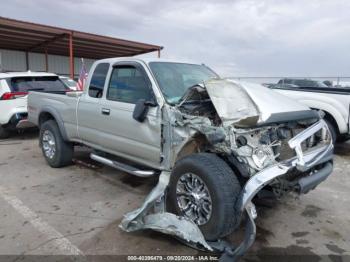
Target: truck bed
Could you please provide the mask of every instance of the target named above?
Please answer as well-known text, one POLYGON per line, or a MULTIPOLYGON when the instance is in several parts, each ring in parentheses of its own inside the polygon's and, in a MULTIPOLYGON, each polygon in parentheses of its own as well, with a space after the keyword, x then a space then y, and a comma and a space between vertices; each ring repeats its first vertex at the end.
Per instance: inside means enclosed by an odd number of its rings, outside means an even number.
POLYGON ((54 115, 59 125, 62 124, 65 130, 68 137, 73 139, 78 137, 77 130, 77 118, 76 109, 78 101, 78 96, 72 96, 67 94, 62 94, 39 92, 30 92, 28 96, 28 108, 29 116, 28 120, 40 127, 40 117, 39 112, 41 112, 43 108, 47 111, 54 115))

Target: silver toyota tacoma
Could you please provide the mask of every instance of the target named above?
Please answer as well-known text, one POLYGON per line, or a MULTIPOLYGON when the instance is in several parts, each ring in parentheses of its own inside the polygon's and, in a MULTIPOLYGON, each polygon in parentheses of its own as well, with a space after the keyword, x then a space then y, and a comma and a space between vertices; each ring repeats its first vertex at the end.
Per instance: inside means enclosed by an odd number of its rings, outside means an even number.
POLYGON ((256 230, 254 220, 257 216, 253 200, 259 192, 267 192, 279 198, 288 192, 307 193, 332 174, 333 145, 331 136, 321 114, 261 85, 221 79, 217 74, 205 65, 175 62, 156 59, 150 60, 134 58, 114 58, 96 61, 91 69, 83 92, 67 92, 63 94, 54 94, 39 92, 30 92, 28 99, 29 121, 40 127, 40 146, 49 165, 56 168, 65 166, 71 163, 75 145, 83 144, 93 149, 91 159, 139 177, 157 176, 159 181, 138 209, 126 214, 120 226, 124 230, 128 232, 145 229, 151 229, 175 236, 186 244, 199 249, 221 253, 221 261, 230 261, 241 256, 254 242, 256 230), (223 239, 240 226, 241 222, 245 223, 245 235, 240 244, 230 245, 223 239))

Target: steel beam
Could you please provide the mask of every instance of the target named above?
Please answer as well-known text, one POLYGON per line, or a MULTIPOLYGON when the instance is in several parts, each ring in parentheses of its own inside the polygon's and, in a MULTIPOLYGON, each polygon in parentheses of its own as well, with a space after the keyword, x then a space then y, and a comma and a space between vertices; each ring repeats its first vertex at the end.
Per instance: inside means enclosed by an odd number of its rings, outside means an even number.
POLYGON ((73 79, 74 79, 74 58, 73 41, 73 30, 69 35, 69 58, 70 64, 69 62, 70 70, 70 78, 73 79))
POLYGON ((29 57, 28 52, 25 52, 25 56, 26 68, 27 72, 29 69, 29 57))
POLYGON ((63 33, 65 34, 60 34, 45 41, 39 43, 35 45, 30 47, 29 49, 28 47, 28 51, 30 51, 34 50, 38 48, 46 47, 51 43, 63 38, 67 36, 67 34, 63 33))
POLYGON ((48 72, 49 71, 48 60, 48 51, 46 47, 45 50, 45 71, 48 72))

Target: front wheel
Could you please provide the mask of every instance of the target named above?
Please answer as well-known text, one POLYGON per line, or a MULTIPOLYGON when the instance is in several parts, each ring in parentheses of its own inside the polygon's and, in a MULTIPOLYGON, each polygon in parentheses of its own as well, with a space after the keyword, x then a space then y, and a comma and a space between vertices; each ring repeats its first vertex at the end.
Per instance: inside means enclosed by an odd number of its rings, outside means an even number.
POLYGON ((73 152, 73 145, 65 141, 64 140, 60 132, 59 128, 57 124, 54 120, 50 120, 45 122, 41 125, 40 132, 40 143, 44 157, 50 166, 56 168, 65 166, 70 164, 72 160, 73 152))
POLYGON ((332 138, 333 144, 335 144, 338 138, 338 136, 336 128, 332 122, 326 119, 325 120, 325 121, 327 125, 330 132, 332 138))
POLYGON ((198 153, 186 157, 178 161, 175 166, 171 175, 167 203, 167 210, 191 220, 198 225, 205 238, 210 241, 214 241, 233 232, 239 222, 239 211, 236 210, 236 203, 239 197, 241 191, 241 187, 236 176, 230 167, 220 158, 217 155, 208 153, 198 153))

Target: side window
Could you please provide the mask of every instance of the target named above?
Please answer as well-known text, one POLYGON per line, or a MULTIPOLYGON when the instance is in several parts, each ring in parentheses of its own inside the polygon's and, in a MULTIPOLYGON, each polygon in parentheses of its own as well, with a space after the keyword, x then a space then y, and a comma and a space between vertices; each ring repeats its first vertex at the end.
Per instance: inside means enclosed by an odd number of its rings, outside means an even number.
POLYGON ((94 71, 90 82, 89 89, 89 96, 96 98, 101 98, 103 94, 103 91, 105 82, 109 67, 109 64, 107 63, 102 63, 98 65, 97 65, 94 71))
POLYGON ((107 99, 117 101, 128 103, 136 104, 139 99, 152 100, 152 91, 149 85, 150 85, 146 75, 138 68, 134 66, 129 65, 125 66, 118 66, 113 69, 107 93, 107 99))

